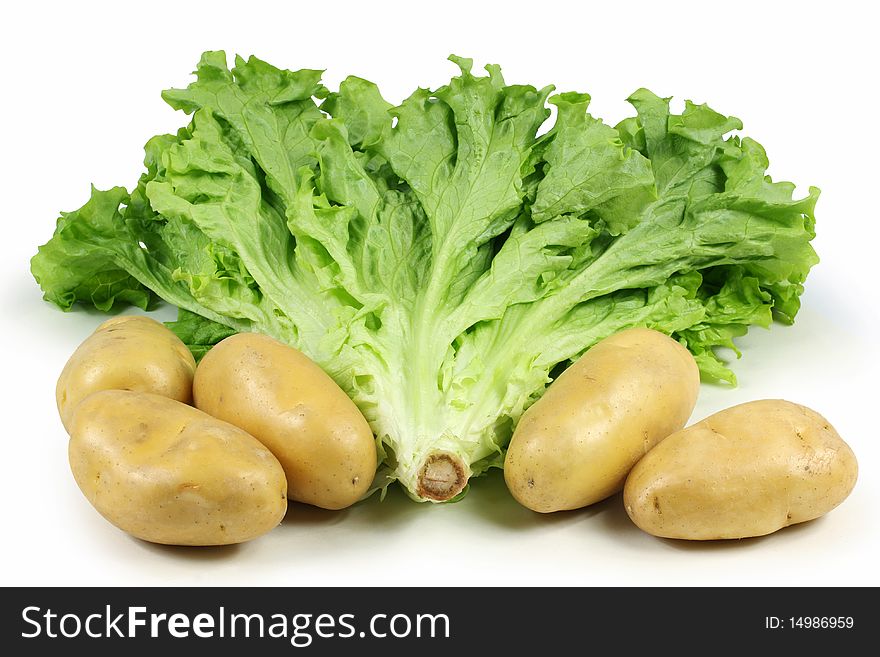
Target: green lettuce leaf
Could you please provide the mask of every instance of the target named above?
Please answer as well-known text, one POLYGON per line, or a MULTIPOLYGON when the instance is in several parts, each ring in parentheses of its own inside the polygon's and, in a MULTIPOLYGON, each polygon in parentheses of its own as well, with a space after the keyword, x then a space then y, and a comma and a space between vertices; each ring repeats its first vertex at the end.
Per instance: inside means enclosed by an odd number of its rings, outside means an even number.
POLYGON ((165 323, 184 343, 190 350, 198 362, 213 346, 227 337, 236 334, 235 330, 224 324, 214 322, 194 313, 181 308, 178 312, 178 320, 165 323))

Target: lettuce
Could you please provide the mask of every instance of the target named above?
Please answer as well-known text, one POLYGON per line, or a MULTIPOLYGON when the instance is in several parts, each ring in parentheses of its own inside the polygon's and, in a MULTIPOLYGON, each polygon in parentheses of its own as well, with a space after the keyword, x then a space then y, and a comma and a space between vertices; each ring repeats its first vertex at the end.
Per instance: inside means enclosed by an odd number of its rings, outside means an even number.
POLYGON ((415 500, 449 500, 461 495, 470 477, 501 465, 505 446, 519 417, 560 370, 603 337, 630 326, 648 326, 672 335, 692 351, 705 378, 735 383, 735 377, 716 352, 755 325, 768 327, 773 319, 793 322, 807 274, 818 258, 811 246, 817 189, 796 200, 792 183, 770 181, 766 154, 756 141, 729 135, 741 122, 689 101, 680 115, 670 112, 669 101, 641 88, 628 99, 637 113, 613 128, 588 114, 589 96, 524 86, 505 84, 498 66, 486 66, 488 76, 473 75, 471 60, 452 57, 462 72, 435 92, 420 88, 396 108, 384 100, 373 83, 351 76, 332 94, 320 82, 319 70, 283 71, 252 57, 229 69, 223 52, 204 53, 190 87, 164 92, 168 104, 193 116, 177 134, 156 136, 146 144, 145 171, 130 195, 124 188, 96 191, 80 210, 62 214, 53 237, 32 259, 32 271, 48 300, 67 310, 78 302, 107 311, 121 303, 145 307, 160 298, 179 307, 179 320, 170 325, 199 356, 234 331, 260 331, 296 347, 320 364, 354 400, 372 425, 384 463, 376 486, 398 480, 415 500), (557 110, 554 125, 539 137, 550 102, 557 110))

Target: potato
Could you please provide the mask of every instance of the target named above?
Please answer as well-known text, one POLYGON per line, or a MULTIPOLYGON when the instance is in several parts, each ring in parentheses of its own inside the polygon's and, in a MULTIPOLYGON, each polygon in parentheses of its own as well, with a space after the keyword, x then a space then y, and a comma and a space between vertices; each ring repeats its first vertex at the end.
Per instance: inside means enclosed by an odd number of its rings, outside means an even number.
POLYGON ((176 335, 159 322, 145 316, 118 316, 103 323, 76 350, 67 362, 61 373, 56 386, 56 402, 64 427, 69 430, 71 417, 78 403, 93 392, 113 389, 149 392, 187 403, 192 400, 192 382, 196 366, 193 356, 176 335))
POLYGON ((504 474, 509 490, 521 504, 540 513, 580 508, 597 502, 620 490, 630 469, 652 446, 684 426, 695 405, 699 387, 699 372, 693 357, 682 345, 663 334, 649 329, 637 328, 623 331, 600 341, 552 383, 541 398, 526 411, 515 429, 504 464, 504 474))
POLYGON ((789 525, 818 518, 839 505, 850 493, 856 483, 858 467, 853 452, 824 417, 809 408, 783 400, 762 400, 742 404, 719 412, 669 437, 647 454, 632 470, 626 481, 624 499, 626 511, 638 527, 655 536, 699 540, 742 538, 769 534, 789 525))
POLYGON ((194 380, 194 399, 197 407, 214 416, 238 426, 252 434, 272 451, 285 469, 290 499, 328 509, 340 509, 351 505, 366 493, 373 479, 377 465, 376 447, 372 431, 362 414, 340 387, 316 364, 299 351, 264 335, 252 333, 240 333, 225 339, 213 347, 200 362, 194 380))
POLYGON ((69 457, 74 477, 85 496, 102 515, 118 528, 148 542, 178 545, 226 545, 250 540, 276 527, 283 518, 287 508, 285 476, 279 462, 259 441, 240 429, 175 400, 154 394, 124 391, 103 391, 92 394, 81 403, 72 417, 69 457))

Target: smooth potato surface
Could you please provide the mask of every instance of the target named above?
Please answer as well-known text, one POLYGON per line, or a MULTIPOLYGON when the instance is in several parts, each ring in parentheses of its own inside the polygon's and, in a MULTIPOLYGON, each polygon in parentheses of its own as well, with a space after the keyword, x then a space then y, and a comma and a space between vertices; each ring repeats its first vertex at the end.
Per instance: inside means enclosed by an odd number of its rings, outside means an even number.
POLYGON ((76 350, 63 368, 56 386, 56 402, 64 427, 69 430, 70 419, 78 403, 93 392, 115 389, 154 393, 186 403, 192 400, 192 383, 196 365, 192 354, 176 335, 159 322, 145 316, 119 316, 103 322, 76 350))
POLYGON ((104 517, 120 529, 149 542, 178 545, 220 545, 238 543, 254 538, 277 526, 286 513, 286 480, 279 462, 259 441, 240 429, 175 400, 153 394, 124 391, 100 391, 89 396, 78 407, 72 418, 69 457, 74 477, 85 496, 104 517))
POLYGON ((855 485, 859 468, 853 452, 824 417, 809 408, 782 400, 762 400, 742 404, 719 412, 669 437, 647 454, 633 469, 626 482, 624 500, 627 513, 641 529, 658 537, 701 540, 742 538, 769 534, 789 525, 810 520, 825 514, 843 501, 855 485))
POLYGON ((348 396, 321 368, 302 353, 267 336, 253 333, 239 333, 220 342, 209 351, 197 367, 193 388, 196 407, 248 431, 269 448, 282 464, 288 479, 288 492, 290 499, 329 509, 340 509, 351 505, 364 495, 372 482, 377 466, 377 454, 373 434, 366 420, 348 396))
POLYGON ((521 504, 540 513, 580 508, 597 502, 620 490, 630 469, 649 449, 685 424, 695 405, 699 388, 699 372, 693 357, 682 345, 663 334, 649 329, 637 328, 623 331, 600 341, 552 383, 541 398, 524 413, 515 430, 505 459, 504 474, 509 490, 521 504))

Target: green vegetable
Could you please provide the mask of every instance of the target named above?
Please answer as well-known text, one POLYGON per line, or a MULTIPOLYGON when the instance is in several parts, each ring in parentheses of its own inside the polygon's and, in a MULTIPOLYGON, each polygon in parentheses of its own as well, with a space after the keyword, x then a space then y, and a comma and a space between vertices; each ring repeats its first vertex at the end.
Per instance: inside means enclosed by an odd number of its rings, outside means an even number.
POLYGON ((156 296, 181 308, 179 321, 171 325, 198 356, 232 331, 260 331, 287 342, 313 358, 348 392, 371 423, 387 466, 377 484, 397 479, 418 500, 420 479, 451 476, 449 498, 463 489, 467 478, 499 464, 513 425, 558 371, 600 339, 629 326, 647 326, 675 336, 693 352, 705 378, 736 381, 714 349, 728 346, 751 325, 794 320, 806 276, 817 259, 811 245, 817 188, 795 201, 792 184, 770 182, 766 154, 756 141, 727 134, 742 127, 739 120, 689 102, 681 115, 671 113, 667 101, 642 88, 629 99, 638 114, 613 128, 586 113, 590 96, 566 92, 549 99, 559 112, 549 133, 535 136, 548 116, 547 89, 505 84, 496 65, 482 78, 471 73, 471 60, 453 57, 462 74, 434 92, 422 88, 393 108, 371 82, 351 76, 332 94, 319 83, 320 71, 281 71, 253 57, 228 70, 223 52, 207 52, 198 65, 197 82, 163 93, 167 103, 192 115, 192 122, 177 134, 156 136, 146 144, 146 170, 131 195, 121 188, 98 192, 78 211, 62 214, 54 236, 32 260, 32 271, 48 299, 67 310, 77 301, 107 310, 117 302, 146 306, 156 296))

